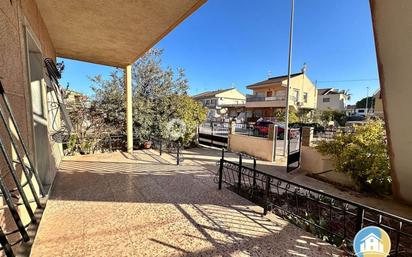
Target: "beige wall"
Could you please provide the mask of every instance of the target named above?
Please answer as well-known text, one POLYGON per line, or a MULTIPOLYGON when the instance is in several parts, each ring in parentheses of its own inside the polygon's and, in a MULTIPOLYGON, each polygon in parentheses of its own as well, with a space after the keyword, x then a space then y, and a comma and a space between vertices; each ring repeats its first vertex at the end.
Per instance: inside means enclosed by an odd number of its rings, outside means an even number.
POLYGON ((370 0, 371 7, 377 55, 383 105, 390 155, 394 195, 412 205, 412 133, 409 131, 412 126, 412 121, 410 113, 412 109, 412 102, 410 99, 412 95, 412 86, 411 88, 412 74, 411 70, 412 64, 412 1, 408 0, 387 1, 385 0, 370 0))
POLYGON ((235 134, 229 134, 229 149, 234 152, 241 152, 261 159, 267 161, 273 161, 274 153, 274 141, 266 138, 262 138, 235 134))
POLYGON ((301 165, 300 169, 310 174, 315 175, 330 182, 337 183, 341 185, 349 187, 356 188, 355 184, 348 175, 330 170, 333 170, 334 168, 333 162, 328 157, 323 155, 318 152, 315 148, 306 146, 302 146, 301 165), (325 172, 329 170, 331 172, 325 172))
MULTIPOLYGON (((28 72, 27 57, 25 39, 26 28, 34 38, 37 44, 41 49, 43 58, 48 57, 55 58, 55 53, 53 47, 46 29, 37 9, 36 4, 31 0, 0 0, 0 74, 1 80, 12 106, 19 127, 23 135, 23 139, 32 155, 34 150, 33 141, 33 126, 30 89, 28 78, 28 72)), ((7 230, 14 229, 14 223, 7 213, 2 218, 1 227, 7 230)), ((27 224, 29 220, 25 209, 20 206, 19 210, 23 219, 23 223, 27 224)), ((0 135, 3 141, 7 138, 4 130, 1 124, 0 129, 0 135)), ((2 173, 7 172, 4 161, 2 159, 0 166, 2 173)), ((5 180, 9 187, 13 187, 14 183, 9 180, 5 180)), ((11 146, 10 142, 6 142, 7 148, 11 153, 11 146)), ((28 199, 33 198, 28 193, 28 199)), ((19 170, 19 174, 21 177, 21 171, 19 170)), ((53 151, 50 147, 50 153, 53 151)))
POLYGON ((317 110, 321 111, 330 110, 344 111, 345 109, 345 103, 347 99, 347 96, 343 94, 330 94, 326 95, 318 95, 317 100, 317 110), (329 102, 323 102, 323 98, 324 100, 325 98, 329 98, 329 102))
POLYGON ((380 93, 378 94, 374 97, 374 114, 382 118, 384 117, 383 102, 380 96, 380 93))
MULTIPOLYGON (((317 90, 315 86, 308 77, 304 74, 291 78, 290 85, 289 105, 293 107, 296 110, 300 108, 316 109, 317 101, 317 90), (305 102, 303 97, 305 92, 307 95, 307 102, 305 102), (297 90, 299 94, 298 100, 295 96, 297 90), (297 105, 297 102, 299 102, 303 105, 297 105)), ((269 84, 266 86, 259 86, 258 88, 252 89, 254 95, 267 96, 267 92, 272 92, 272 96, 282 96, 286 97, 286 90, 287 80, 285 80, 280 83, 273 84, 269 84)), ((268 103, 256 102, 247 102, 245 106, 249 108, 260 107, 285 107, 285 100, 280 99, 276 101, 264 101, 268 103)))

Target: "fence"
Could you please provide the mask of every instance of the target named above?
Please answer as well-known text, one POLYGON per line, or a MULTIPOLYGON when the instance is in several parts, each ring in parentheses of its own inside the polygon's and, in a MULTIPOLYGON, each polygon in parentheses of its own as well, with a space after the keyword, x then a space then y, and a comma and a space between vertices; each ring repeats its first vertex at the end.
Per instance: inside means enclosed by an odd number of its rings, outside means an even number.
POLYGON ((357 232, 363 227, 373 225, 384 229, 389 235, 392 241, 390 256, 412 256, 412 221, 369 207, 340 198, 308 187, 273 176, 257 170, 255 164, 253 168, 242 165, 242 159, 240 155, 238 164, 224 159, 224 151, 222 151, 222 158, 218 163, 219 167, 218 176, 218 186, 220 190, 225 183, 227 188, 250 200, 263 208, 263 215, 270 211, 284 218, 336 246, 341 247, 349 254, 353 255, 351 244, 357 232))
POLYGON ((176 161, 176 165, 181 165, 179 164, 184 161, 183 156, 181 149, 183 148, 180 142, 176 141, 168 140, 160 138, 152 138, 153 148, 159 150, 159 154, 160 156, 165 152, 166 152, 173 157, 176 161))
POLYGON ((320 140, 332 140, 336 134, 343 133, 352 133, 353 131, 353 129, 348 127, 340 127, 336 128, 324 129, 324 130, 319 132, 314 135, 314 138, 320 140))
POLYGON ((82 154, 93 153, 98 152, 96 151, 105 152, 109 151, 112 152, 118 150, 125 150, 126 135, 122 134, 112 134, 107 132, 103 132, 98 134, 90 133, 80 138, 75 132, 69 135, 63 135, 61 142, 62 142, 64 155, 70 155, 74 153, 74 152, 78 152, 82 154))
MULTIPOLYGON (((230 127, 230 123, 228 122, 206 122, 200 125, 198 130, 199 134, 206 134, 210 135, 217 136, 227 137, 229 132, 230 127)), ((243 135, 262 137, 268 137, 268 133, 263 133, 258 130, 254 128, 254 123, 231 123, 234 127, 235 131, 235 133, 243 135)))

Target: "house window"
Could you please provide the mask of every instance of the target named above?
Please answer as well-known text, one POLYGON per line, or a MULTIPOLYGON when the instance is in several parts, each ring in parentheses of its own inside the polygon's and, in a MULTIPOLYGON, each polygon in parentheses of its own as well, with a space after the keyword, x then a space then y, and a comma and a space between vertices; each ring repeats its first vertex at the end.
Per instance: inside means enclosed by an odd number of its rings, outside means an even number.
POLYGON ((268 97, 272 97, 272 91, 267 91, 266 97, 267 96, 268 97))
POLYGON ((308 101, 308 94, 309 93, 305 92, 303 94, 303 99, 304 103, 307 103, 308 101))
POLYGON ((213 106, 216 102, 216 100, 214 98, 212 101, 211 99, 211 103, 213 106))
POLYGON ((298 101, 299 101, 299 90, 295 90, 295 100, 298 101))
POLYGON ((210 104, 210 100, 206 100, 206 105, 209 105, 210 104))
POLYGON ((323 102, 325 103, 326 102, 330 102, 330 98, 323 98, 323 102))

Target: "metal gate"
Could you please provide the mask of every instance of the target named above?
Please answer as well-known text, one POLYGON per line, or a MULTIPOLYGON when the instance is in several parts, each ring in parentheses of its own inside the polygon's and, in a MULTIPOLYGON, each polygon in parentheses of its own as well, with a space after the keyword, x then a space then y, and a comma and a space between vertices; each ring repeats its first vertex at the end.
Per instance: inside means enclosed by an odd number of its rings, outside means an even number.
POLYGON ((221 148, 227 148, 228 141, 228 137, 212 135, 210 134, 199 133, 198 136, 199 143, 202 144, 216 147, 221 148))
POLYGON ((289 138, 287 147, 288 147, 287 167, 287 171, 288 173, 300 167, 301 151, 302 128, 292 128, 290 129, 289 130, 289 138))

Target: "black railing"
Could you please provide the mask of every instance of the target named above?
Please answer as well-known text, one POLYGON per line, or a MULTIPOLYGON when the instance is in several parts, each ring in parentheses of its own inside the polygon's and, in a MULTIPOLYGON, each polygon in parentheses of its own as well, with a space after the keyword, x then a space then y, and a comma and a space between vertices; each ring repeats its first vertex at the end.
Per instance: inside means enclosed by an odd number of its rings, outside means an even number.
POLYGON ((389 235, 392 241, 390 256, 412 256, 412 221, 383 211, 337 197, 321 191, 314 189, 256 170, 255 164, 253 168, 242 165, 242 158, 239 156, 239 163, 229 161, 224 159, 224 153, 222 150, 222 157, 219 163, 218 179, 219 189, 225 184, 229 189, 250 200, 263 208, 263 215, 270 211, 284 218, 328 242, 345 250, 348 254, 353 255, 352 242, 357 232, 363 227, 373 225, 384 229, 389 235))
POLYGON ((152 146, 153 148, 158 150, 160 156, 165 152, 172 156, 176 161, 176 165, 180 165, 183 161, 184 160, 183 156, 182 151, 181 151, 183 147, 180 141, 176 141, 160 138, 152 138, 151 140, 153 144, 152 146))

